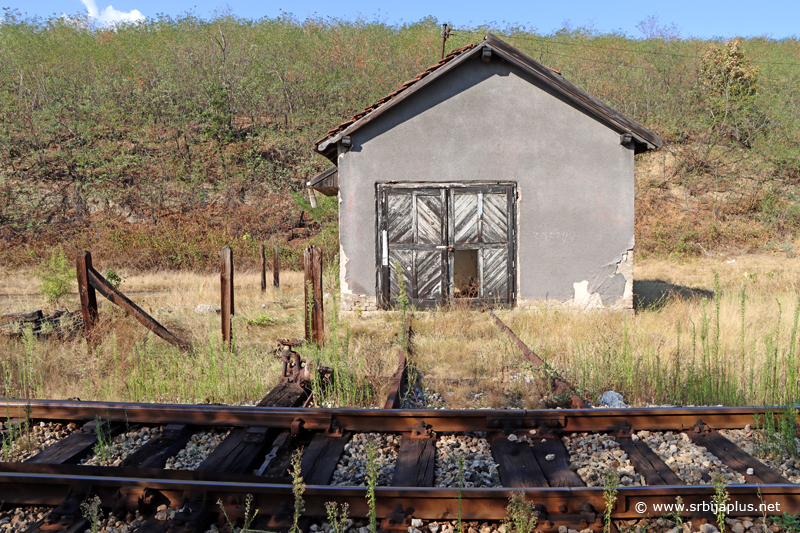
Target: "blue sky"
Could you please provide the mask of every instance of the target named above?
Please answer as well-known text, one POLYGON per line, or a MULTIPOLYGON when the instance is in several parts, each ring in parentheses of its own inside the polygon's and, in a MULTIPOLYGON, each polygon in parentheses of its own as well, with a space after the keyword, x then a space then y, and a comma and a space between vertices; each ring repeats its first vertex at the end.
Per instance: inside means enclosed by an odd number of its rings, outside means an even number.
POLYGON ((52 14, 66 14, 87 13, 102 22, 143 17, 152 17, 159 13, 175 16, 190 11, 201 17, 209 17, 216 11, 228 9, 236 16, 247 18, 276 17, 282 12, 288 12, 301 19, 311 16, 353 19, 360 17, 394 24, 417 21, 428 16, 459 26, 495 22, 503 26, 507 23, 534 28, 543 33, 548 33, 560 28, 567 22, 573 27, 590 27, 601 32, 620 31, 636 38, 643 35, 636 27, 642 20, 657 18, 659 26, 674 26, 682 37, 702 37, 767 36, 777 39, 800 35, 800 0, 779 0, 760 2, 737 0, 678 0, 648 3, 577 0, 570 2, 531 0, 514 3, 498 3, 469 0, 456 1, 450 0, 439 1, 405 0, 392 3, 375 3, 362 0, 339 2, 316 0, 270 0, 260 2, 233 0, 81 0, 0 0, 0 6, 18 10, 29 15, 46 17, 52 14))

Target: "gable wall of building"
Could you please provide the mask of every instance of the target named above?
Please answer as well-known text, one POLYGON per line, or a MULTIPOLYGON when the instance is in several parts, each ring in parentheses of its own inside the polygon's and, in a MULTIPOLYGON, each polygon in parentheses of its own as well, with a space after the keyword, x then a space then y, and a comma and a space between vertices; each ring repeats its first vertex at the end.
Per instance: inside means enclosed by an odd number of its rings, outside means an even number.
POLYGON ((551 299, 587 307, 629 307, 632 293, 632 273, 629 268, 634 235, 633 148, 620 146, 620 135, 559 97, 538 86, 530 76, 495 56, 488 65, 475 56, 352 133, 352 147, 338 155, 342 292, 346 309, 360 301, 363 309, 373 308, 376 292, 376 182, 430 182, 509 181, 518 183, 517 218, 517 302, 551 299))

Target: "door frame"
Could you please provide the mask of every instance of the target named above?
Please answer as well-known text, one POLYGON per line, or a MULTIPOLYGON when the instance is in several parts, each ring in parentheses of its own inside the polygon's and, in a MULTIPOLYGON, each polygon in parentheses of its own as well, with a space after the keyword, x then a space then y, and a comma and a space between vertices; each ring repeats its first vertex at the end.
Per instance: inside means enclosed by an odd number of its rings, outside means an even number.
POLYGON ((423 308, 446 303, 452 305, 457 301, 453 293, 454 281, 454 254, 455 250, 490 249, 498 249, 497 244, 474 243, 457 245, 454 241, 455 235, 453 210, 454 196, 456 192, 492 193, 504 193, 508 195, 507 225, 508 239, 506 244, 507 250, 507 295, 503 298, 458 298, 458 301, 477 306, 488 305, 514 306, 516 299, 516 248, 517 232, 516 223, 517 183, 496 181, 432 182, 388 182, 376 182, 375 187, 376 213, 375 224, 376 233, 375 246, 376 270, 376 293, 379 306, 383 309, 392 309, 390 282, 392 266, 388 264, 387 219, 387 200, 389 192, 393 190, 403 191, 445 189, 445 205, 442 222, 446 235, 446 283, 442 291, 441 301, 434 304, 422 304, 423 308))

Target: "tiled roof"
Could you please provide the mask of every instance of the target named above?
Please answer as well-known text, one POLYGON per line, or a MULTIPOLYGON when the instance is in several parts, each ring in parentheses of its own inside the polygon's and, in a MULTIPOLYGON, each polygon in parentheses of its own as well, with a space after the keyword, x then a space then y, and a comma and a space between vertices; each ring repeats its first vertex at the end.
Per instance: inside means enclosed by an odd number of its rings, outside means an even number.
POLYGON ((661 147, 662 141, 659 136, 570 82, 557 71, 538 62, 514 47, 492 35, 488 34, 481 43, 468 45, 451 52, 443 59, 414 78, 405 82, 396 90, 390 93, 348 120, 327 132, 325 136, 315 142, 315 149, 336 163, 335 143, 344 135, 348 135, 417 89, 446 72, 450 63, 458 64, 484 48, 491 50, 503 59, 517 66, 535 78, 611 128, 626 135, 631 134, 637 153, 661 147))

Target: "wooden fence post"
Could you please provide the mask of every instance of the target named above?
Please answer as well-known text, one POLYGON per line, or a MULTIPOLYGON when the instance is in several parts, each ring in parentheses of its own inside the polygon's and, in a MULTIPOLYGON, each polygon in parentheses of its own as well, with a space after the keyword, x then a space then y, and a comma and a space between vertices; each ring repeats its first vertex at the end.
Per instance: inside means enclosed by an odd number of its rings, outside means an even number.
POLYGON ((265 245, 262 243, 260 247, 261 265, 261 291, 263 294, 266 290, 266 268, 265 249, 265 245))
POLYGON ((279 244, 275 242, 273 250, 273 283, 274 287, 279 288, 280 284, 280 265, 279 248, 279 244))
POLYGON ((322 259, 321 250, 315 246, 309 246, 304 252, 304 267, 305 275, 304 279, 305 309, 306 342, 315 342, 322 347, 324 343, 324 319, 322 285, 322 259))
POLYGON ((234 294, 233 289, 234 279, 232 250, 228 247, 224 247, 221 251, 221 303, 222 325, 222 334, 223 342, 228 344, 230 350, 232 340, 231 317, 234 313, 234 294))
POLYGON ((76 263, 78 290, 81 303, 85 334, 90 347, 96 345, 96 340, 92 332, 97 322, 98 316, 98 309, 95 289, 89 282, 89 269, 92 268, 92 262, 91 253, 87 251, 81 251, 77 253, 76 263))

